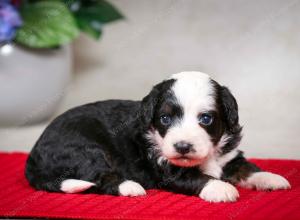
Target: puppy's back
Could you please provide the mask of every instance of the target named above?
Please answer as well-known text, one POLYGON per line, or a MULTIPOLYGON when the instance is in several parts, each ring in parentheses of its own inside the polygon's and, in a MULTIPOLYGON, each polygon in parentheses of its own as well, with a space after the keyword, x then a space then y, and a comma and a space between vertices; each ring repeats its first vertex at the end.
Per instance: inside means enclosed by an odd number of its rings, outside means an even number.
MULTIPOLYGON (((77 164, 78 161, 86 160, 85 156, 91 158, 97 154, 100 158, 102 154, 102 148, 94 149, 93 152, 85 152, 84 147, 92 143, 101 143, 108 147, 111 142, 109 138, 122 130, 124 125, 127 125, 137 117, 140 105, 139 101, 120 100, 107 100, 88 104, 71 109, 54 119, 48 126, 38 140, 32 150, 29 156, 26 164, 25 175, 31 185, 37 189, 52 191, 60 191, 60 182, 65 179, 74 178, 81 179, 84 174, 80 172, 80 168, 77 164)), ((102 164, 97 165, 102 167, 102 164)))

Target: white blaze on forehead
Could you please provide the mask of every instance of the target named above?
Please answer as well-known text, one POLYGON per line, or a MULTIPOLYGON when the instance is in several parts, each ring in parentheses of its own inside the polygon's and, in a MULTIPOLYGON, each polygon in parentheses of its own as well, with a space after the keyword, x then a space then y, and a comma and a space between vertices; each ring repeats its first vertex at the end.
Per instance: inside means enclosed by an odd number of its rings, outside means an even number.
POLYGON ((192 72, 183 72, 171 75, 171 79, 177 79, 172 89, 178 101, 183 107, 185 111, 194 111, 189 113, 199 114, 199 111, 204 111, 213 109, 215 105, 215 100, 213 96, 214 94, 214 89, 211 83, 211 79, 208 75, 204 73, 191 71, 192 72))
POLYGON ((206 78, 210 78, 210 76, 208 74, 197 71, 183 71, 185 72, 181 72, 173 74, 172 74, 170 78, 175 79, 183 78, 187 78, 191 77, 194 78, 201 77, 206 78))

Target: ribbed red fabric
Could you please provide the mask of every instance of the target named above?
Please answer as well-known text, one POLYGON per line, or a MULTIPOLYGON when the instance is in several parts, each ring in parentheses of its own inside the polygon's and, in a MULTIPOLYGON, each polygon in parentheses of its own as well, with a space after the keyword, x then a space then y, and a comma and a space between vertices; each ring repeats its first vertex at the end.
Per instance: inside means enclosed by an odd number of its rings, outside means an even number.
POLYGON ((24 176, 24 165, 28 154, 20 153, 0 153, 0 217, 61 218, 86 219, 185 219, 255 219, 300 219, 300 177, 299 173, 300 165, 300 161, 286 160, 263 160, 257 159, 251 160, 264 169, 283 175, 289 180, 292 186, 291 190, 284 190, 272 192, 260 192, 252 190, 239 189, 240 194, 240 198, 237 202, 231 203, 209 203, 202 200, 196 196, 188 196, 157 190, 147 190, 147 196, 133 198, 103 195, 87 194, 88 195, 78 194, 49 193, 35 190, 29 186, 24 176))

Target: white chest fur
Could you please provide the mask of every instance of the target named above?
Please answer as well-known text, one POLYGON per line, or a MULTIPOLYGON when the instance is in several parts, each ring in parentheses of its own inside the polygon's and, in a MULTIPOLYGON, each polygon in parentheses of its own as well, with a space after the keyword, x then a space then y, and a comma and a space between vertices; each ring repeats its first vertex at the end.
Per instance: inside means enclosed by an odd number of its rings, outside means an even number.
POLYGON ((234 149, 234 150, 226 154, 221 156, 217 153, 213 153, 205 162, 204 164, 200 165, 200 168, 203 173, 209 175, 218 179, 222 176, 222 170, 225 165, 230 161, 237 156, 238 152, 238 150, 234 149))

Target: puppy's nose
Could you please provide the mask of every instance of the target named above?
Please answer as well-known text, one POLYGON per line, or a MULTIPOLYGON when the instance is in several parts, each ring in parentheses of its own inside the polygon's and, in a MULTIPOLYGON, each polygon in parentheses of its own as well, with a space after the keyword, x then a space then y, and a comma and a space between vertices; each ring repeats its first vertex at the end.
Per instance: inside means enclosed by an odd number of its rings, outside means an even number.
POLYGON ((181 141, 176 143, 175 142, 174 147, 178 153, 182 154, 186 154, 190 152, 193 145, 189 143, 184 141, 181 141))

